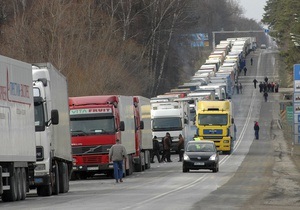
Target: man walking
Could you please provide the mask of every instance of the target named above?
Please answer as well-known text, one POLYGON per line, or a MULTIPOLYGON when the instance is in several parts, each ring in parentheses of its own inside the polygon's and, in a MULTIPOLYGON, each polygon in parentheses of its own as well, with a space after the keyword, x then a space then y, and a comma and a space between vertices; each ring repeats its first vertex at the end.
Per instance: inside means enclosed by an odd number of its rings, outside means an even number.
POLYGON ((151 163, 154 163, 154 157, 156 156, 159 163, 161 162, 160 157, 160 153, 159 155, 160 150, 160 146, 158 140, 156 136, 154 136, 153 141, 153 148, 151 156, 151 163))
POLYGON ((244 68, 244 76, 246 76, 247 70, 246 65, 244 68))
POLYGON ((171 138, 170 134, 167 132, 165 137, 163 139, 163 154, 162 161, 166 161, 164 160, 167 159, 167 162, 172 162, 170 158, 171 156, 171 144, 172 146, 171 138))
POLYGON ((184 139, 182 135, 183 134, 179 134, 179 139, 178 146, 177 150, 178 148, 179 160, 178 162, 181 162, 183 158, 183 156, 184 150, 183 152, 184 146, 184 139))
POLYGON ((268 94, 266 90, 263 95, 265 100, 265 102, 267 102, 268 94))
POLYGON ((256 90, 256 85, 258 81, 255 79, 253 81, 254 87, 256 90))
POLYGON ((259 138, 259 126, 257 121, 254 121, 254 125, 255 137, 257 141, 259 138))
POLYGON ((116 142, 117 143, 113 145, 109 151, 109 160, 112 161, 113 161, 114 173, 114 177, 116 181, 117 184, 119 182, 123 182, 122 178, 123 176, 123 161, 126 157, 127 153, 125 147, 121 144, 119 139, 117 139, 116 142))

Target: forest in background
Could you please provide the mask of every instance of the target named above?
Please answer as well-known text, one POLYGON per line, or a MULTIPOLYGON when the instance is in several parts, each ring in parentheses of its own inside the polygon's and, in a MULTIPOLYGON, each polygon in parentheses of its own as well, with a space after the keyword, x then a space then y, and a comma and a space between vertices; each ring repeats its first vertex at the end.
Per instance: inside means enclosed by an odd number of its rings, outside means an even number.
POLYGON ((50 62, 60 70, 68 79, 69 96, 98 95, 110 94, 131 95, 139 95, 150 97, 166 92, 188 80, 194 73, 201 60, 205 59, 212 49, 211 47, 192 47, 187 39, 183 39, 185 34, 206 33, 211 37, 211 31, 252 30, 257 30, 261 29, 260 25, 252 19, 243 18, 243 10, 238 4, 236 0, 0 0, 1 55, 10 57, 30 63, 50 62))
POLYGON ((280 52, 280 57, 282 60, 281 70, 285 71, 283 74, 288 76, 287 82, 284 85, 288 87, 293 87, 293 65, 300 63, 300 0, 268 0, 266 5, 264 9, 265 11, 262 21, 265 24, 273 31, 270 35, 274 38, 279 48, 280 52))

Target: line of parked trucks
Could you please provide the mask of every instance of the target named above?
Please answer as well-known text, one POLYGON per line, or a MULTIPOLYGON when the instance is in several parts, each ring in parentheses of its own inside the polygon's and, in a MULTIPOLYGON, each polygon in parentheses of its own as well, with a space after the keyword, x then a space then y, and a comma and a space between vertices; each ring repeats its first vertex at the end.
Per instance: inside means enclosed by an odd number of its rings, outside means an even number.
POLYGON ((40 63, 30 64, 6 57, 0 55, 0 129, 1 133, 0 162, 0 195, 3 201, 11 201, 24 200, 27 192, 35 188, 39 196, 48 196, 69 192, 69 179, 84 179, 102 173, 113 177, 113 165, 108 156, 110 147, 116 143, 116 139, 120 139, 128 154, 124 164, 124 176, 150 168, 150 152, 152 148, 152 133, 150 127, 150 99, 140 96, 103 95, 99 96, 68 97, 67 79, 50 63, 40 63))
POLYGON ((214 46, 214 50, 205 62, 188 81, 167 93, 151 98, 151 122, 152 134, 158 138, 161 143, 167 131, 172 136, 172 149, 177 152, 178 135, 182 134, 187 141, 194 140, 213 140, 218 150, 226 154, 231 154, 236 136, 236 128, 234 124, 234 115, 233 104, 230 100, 240 72, 245 66, 246 55, 256 48, 256 37, 240 37, 238 38, 230 38, 223 40, 216 46, 214 46))
POLYGON ((150 168, 150 153, 152 149, 152 139, 155 135, 161 141, 168 131, 172 137, 172 149, 177 152, 178 135, 182 134, 188 142, 196 136, 200 139, 213 140, 219 150, 230 154, 232 150, 235 136, 233 108, 230 98, 233 93, 233 87, 238 75, 239 70, 245 65, 245 57, 251 48, 249 42, 254 46, 253 37, 231 38, 220 42, 206 61, 190 80, 167 93, 149 99, 141 96, 104 95, 96 96, 68 97, 67 79, 50 63, 40 63, 30 64, 0 55, 0 126, 1 136, 0 159, 0 195, 3 201, 11 201, 24 200, 29 189, 36 189, 38 196, 48 196, 69 192, 69 179, 84 179, 102 173, 113 177, 113 165, 108 156, 110 147, 119 139, 126 149, 128 154, 124 164, 124 176, 150 168), (240 47, 242 41, 244 45, 240 47))

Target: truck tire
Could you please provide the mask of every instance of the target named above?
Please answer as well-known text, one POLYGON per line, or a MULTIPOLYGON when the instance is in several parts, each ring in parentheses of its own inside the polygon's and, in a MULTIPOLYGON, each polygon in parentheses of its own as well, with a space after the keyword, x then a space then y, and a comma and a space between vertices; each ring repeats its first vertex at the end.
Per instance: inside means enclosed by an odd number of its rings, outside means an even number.
POLYGON ((68 169, 67 164, 63 162, 59 162, 58 166, 59 168, 59 175, 60 173, 59 180, 59 190, 60 188, 59 192, 61 193, 65 193, 68 192, 69 188, 69 184, 68 169))
POLYGON ((54 168, 55 166, 54 171, 54 176, 53 191, 53 195, 58 195, 60 190, 60 186, 59 169, 57 161, 56 163, 55 161, 54 168))
POLYGON ((12 201, 16 201, 18 195, 17 188, 17 180, 16 169, 14 168, 11 176, 10 177, 9 182, 10 186, 10 190, 6 191, 3 192, 2 197, 2 201, 5 202, 12 201))
POLYGON ((27 183, 26 176, 26 172, 25 168, 22 167, 21 170, 21 196, 20 200, 25 200, 27 191, 27 183))

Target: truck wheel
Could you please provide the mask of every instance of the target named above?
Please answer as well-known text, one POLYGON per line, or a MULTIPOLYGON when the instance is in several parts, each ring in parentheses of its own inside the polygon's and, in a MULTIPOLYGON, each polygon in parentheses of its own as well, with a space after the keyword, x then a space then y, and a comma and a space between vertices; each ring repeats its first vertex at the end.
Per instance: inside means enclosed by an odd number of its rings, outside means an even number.
POLYGON ((55 161, 54 168, 55 166, 54 171, 54 178, 53 191, 53 195, 58 195, 60 190, 59 186, 60 186, 59 180, 60 182, 59 175, 59 169, 57 161, 56 163, 55 161))
POLYGON ((26 181, 27 183, 26 177, 26 173, 25 168, 22 167, 21 170, 21 191, 22 189, 21 193, 21 197, 20 200, 25 200, 27 191, 27 185, 26 181))
POLYGON ((16 201, 18 195, 17 190, 17 182, 16 184, 17 180, 16 169, 14 168, 12 173, 9 179, 10 189, 11 190, 5 191, 3 192, 2 197, 2 201, 6 202, 11 201, 16 201))
POLYGON ((60 191, 58 192, 63 193, 64 193, 68 192, 69 188, 69 184, 68 169, 67 164, 63 162, 59 162, 58 166, 59 168, 59 175, 60 173, 59 180, 59 187, 60 191))

